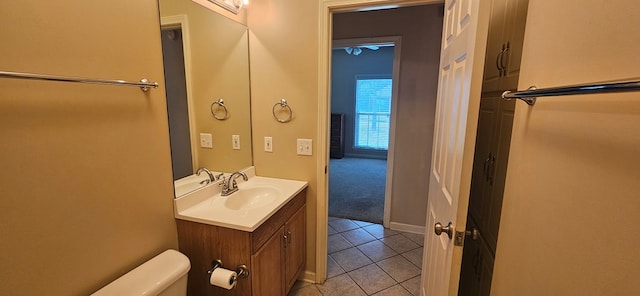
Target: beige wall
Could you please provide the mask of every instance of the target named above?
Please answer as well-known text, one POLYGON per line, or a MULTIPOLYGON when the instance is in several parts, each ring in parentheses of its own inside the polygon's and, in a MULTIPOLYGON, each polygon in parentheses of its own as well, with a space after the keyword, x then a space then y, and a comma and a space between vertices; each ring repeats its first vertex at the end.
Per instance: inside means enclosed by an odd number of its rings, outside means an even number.
POLYGON ((189 75, 195 131, 191 141, 195 141, 198 163, 194 170, 200 167, 206 167, 212 170, 224 172, 232 172, 252 165, 250 106, 248 35, 246 27, 228 18, 220 11, 212 11, 190 0, 160 0, 161 17, 187 15, 188 21, 189 49, 190 67, 189 75), (210 109, 211 103, 221 98, 225 101, 229 117, 225 120, 216 120, 212 115, 210 109), (213 148, 200 148, 199 141, 199 133, 211 133, 213 140, 213 148), (240 135, 241 150, 232 149, 232 135, 240 135))
MULTIPOLYGON (((539 98, 534 107, 517 102, 492 289, 492 295, 637 295, 640 290, 640 237, 636 230, 640 222, 640 158, 637 153, 640 149, 640 103, 637 93, 539 98)), ((524 90, 531 85, 546 87, 640 77, 640 44, 633 28, 640 28, 640 1, 572 1, 530 1, 519 88, 524 90)))
POLYGON ((316 158, 321 157, 317 146, 318 80, 318 1, 299 1, 271 0, 269 1, 251 1, 248 11, 248 25, 250 29, 250 46, 252 107, 252 127, 254 151, 254 163, 257 175, 308 181, 307 204, 307 271, 315 271, 316 215, 317 207, 316 158), (282 98, 286 98, 293 111, 293 120, 288 123, 279 123, 273 118, 272 107, 282 98), (306 138, 314 140, 313 147, 314 156, 297 156, 296 151, 296 138, 306 138), (264 136, 273 137, 273 152, 264 152, 264 136))
POLYGON ((396 118, 393 181, 391 201, 391 222, 424 227, 426 216, 429 170, 431 162, 431 152, 438 78, 438 67, 440 56, 440 42, 442 33, 443 5, 434 5, 408 7, 396 9, 364 12, 340 13, 334 14, 334 24, 333 39, 348 39, 368 37, 401 36, 401 53, 400 76, 396 118))
POLYGON ((178 248, 173 211, 171 172, 157 4, 155 0, 130 1, 116 0, 112 1, 33 1, 3 2, 0 6, 0 34, 4 41, 0 49, 0 70, 56 74, 61 75, 136 81, 143 77, 160 82, 161 87, 144 93, 138 88, 21 80, 0 78, 0 197, 0 295, 87 295, 141 263, 168 248, 178 248))

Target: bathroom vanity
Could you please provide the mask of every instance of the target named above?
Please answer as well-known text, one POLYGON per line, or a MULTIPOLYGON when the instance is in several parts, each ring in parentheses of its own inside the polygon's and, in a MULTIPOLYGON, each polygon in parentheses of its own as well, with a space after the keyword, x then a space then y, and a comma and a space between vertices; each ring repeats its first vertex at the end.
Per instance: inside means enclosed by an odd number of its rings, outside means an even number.
POLYGON ((246 196, 232 194, 226 197, 214 196, 193 201, 176 202, 176 213, 179 243, 179 250, 191 260, 192 267, 189 274, 188 295, 198 296, 207 295, 232 295, 239 296, 253 295, 268 296, 285 295, 290 291, 296 280, 304 270, 306 254, 306 182, 256 177, 251 177, 248 182, 240 183, 238 192, 256 192, 258 197, 250 199, 246 196), (221 260, 224 268, 234 270, 240 265, 245 265, 249 271, 248 278, 239 278, 235 287, 230 290, 210 285, 208 271, 212 269, 212 262, 217 259, 221 260), (281 197, 267 205, 255 201, 255 199, 269 199, 268 194, 256 188, 266 187, 269 183, 281 197), (226 217, 224 213, 213 215, 210 220, 205 219, 204 213, 223 210, 229 206, 232 213, 226 217), (234 198, 248 200, 245 207, 230 206, 234 198), (247 224, 235 223, 224 218, 232 219, 239 218, 243 221, 255 219, 247 224), (295 187, 278 186, 277 182, 297 182, 295 187), (253 207, 266 207, 273 210, 251 212, 253 207), (265 212, 265 217, 258 217, 265 212))

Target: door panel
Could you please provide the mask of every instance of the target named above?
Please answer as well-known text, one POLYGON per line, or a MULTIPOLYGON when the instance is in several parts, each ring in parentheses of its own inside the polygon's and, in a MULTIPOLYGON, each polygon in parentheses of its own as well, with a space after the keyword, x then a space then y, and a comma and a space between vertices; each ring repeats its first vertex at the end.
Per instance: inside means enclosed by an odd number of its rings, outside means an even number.
MULTIPOLYGON (((427 210, 427 229, 433 229, 435 222, 441 222, 444 226, 451 222, 455 225, 458 221, 464 226, 467 209, 477 121, 488 21, 489 7, 487 1, 452 0, 445 3, 445 20, 441 55, 435 135, 427 210), (473 129, 473 133, 466 132, 473 129)), ((452 240, 445 234, 437 236, 431 230, 425 237, 425 258, 423 265, 422 293, 428 295, 444 295, 457 292, 460 265, 462 254, 461 250, 455 250, 452 240)))
POLYGON ((507 70, 504 77, 501 90, 512 89, 516 89, 518 84, 524 39, 524 32, 526 23, 528 4, 529 0, 510 0, 508 4, 509 5, 507 19, 507 25, 510 30, 506 31, 509 36, 505 36, 509 43, 509 48, 505 58, 507 70))
MULTIPOLYGON (((481 254, 480 246, 481 242, 481 238, 476 239, 474 240, 468 236, 465 237, 462 264, 460 278, 460 284, 458 294, 458 296, 478 296, 480 287, 480 282, 482 273, 480 268, 481 254)), ((474 220, 474 217, 470 217, 467 222, 467 229, 473 229, 478 227, 474 220)))
POLYGON ((285 280, 282 271, 283 267, 283 240, 282 235, 284 232, 284 227, 281 227, 256 253, 251 256, 251 267, 250 276, 252 295, 260 295, 271 296, 284 295, 285 291, 285 280))
POLYGON ((477 221, 483 221, 484 218, 482 212, 486 195, 490 193, 489 183, 491 163, 491 160, 494 155, 491 152, 492 148, 491 144, 495 135, 495 130, 496 120, 498 116, 499 101, 493 98, 481 99, 477 131, 472 179, 469 206, 470 215, 474 217, 477 221))
POLYGON ((489 21, 489 33, 487 41, 487 51, 484 68, 484 73, 483 77, 484 81, 484 91, 496 91, 500 89, 501 73, 498 66, 500 62, 501 55, 504 54, 503 32, 505 29, 505 16, 507 7, 506 0, 493 0, 491 6, 491 13, 492 17, 489 21))
POLYGON ((295 213, 286 224, 285 234, 287 235, 287 240, 285 243, 285 268, 286 290, 289 291, 294 285, 300 271, 304 268, 306 256, 305 250, 306 246, 306 225, 305 206, 304 206, 295 213))
POLYGON ((493 150, 495 153, 495 159, 491 173, 492 182, 490 196, 488 200, 486 213, 484 219, 483 232, 490 250, 495 254, 497 242, 506 176, 512 128, 514 118, 515 100, 506 101, 496 98, 500 106, 498 116, 499 121, 496 132, 497 139, 496 146, 493 150))

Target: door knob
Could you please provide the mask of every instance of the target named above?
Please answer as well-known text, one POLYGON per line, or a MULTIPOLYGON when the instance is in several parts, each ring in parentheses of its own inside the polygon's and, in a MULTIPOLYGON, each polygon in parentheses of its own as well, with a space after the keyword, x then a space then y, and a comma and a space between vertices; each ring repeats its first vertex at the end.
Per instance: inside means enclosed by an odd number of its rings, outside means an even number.
POLYGON ((436 222, 434 226, 434 231, 436 235, 440 236, 443 232, 447 234, 450 239, 452 238, 453 234, 453 226, 452 222, 450 222, 446 225, 448 226, 443 226, 440 222, 436 222))

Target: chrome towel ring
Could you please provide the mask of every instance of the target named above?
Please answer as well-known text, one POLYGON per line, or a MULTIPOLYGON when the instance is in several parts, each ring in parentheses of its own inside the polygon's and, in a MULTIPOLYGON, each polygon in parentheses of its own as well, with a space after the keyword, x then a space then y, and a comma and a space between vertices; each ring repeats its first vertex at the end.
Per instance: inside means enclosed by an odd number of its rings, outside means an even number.
POLYGON ((274 105, 272 109, 272 112, 274 117, 278 122, 282 123, 286 123, 291 121, 293 112, 292 111, 291 107, 290 107, 285 99, 282 99, 274 105), (280 116, 278 115, 282 113, 288 113, 287 117, 280 116), (276 111, 276 107, 280 106, 280 109, 276 111))
POLYGON ((228 112, 227 108, 224 103, 223 99, 219 99, 216 101, 212 102, 210 109, 212 114, 215 119, 220 120, 224 120, 228 119, 228 112))

